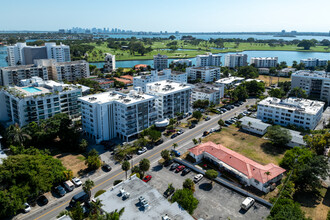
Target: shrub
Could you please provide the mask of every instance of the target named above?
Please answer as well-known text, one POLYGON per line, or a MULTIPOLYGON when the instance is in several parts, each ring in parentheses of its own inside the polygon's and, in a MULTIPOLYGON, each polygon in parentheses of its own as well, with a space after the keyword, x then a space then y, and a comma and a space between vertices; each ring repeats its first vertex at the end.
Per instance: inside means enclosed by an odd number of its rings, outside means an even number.
POLYGON ((100 190, 96 192, 94 196, 95 198, 106 192, 106 190, 100 190))
POLYGON ((122 182, 124 180, 115 180, 113 184, 115 186, 122 182))

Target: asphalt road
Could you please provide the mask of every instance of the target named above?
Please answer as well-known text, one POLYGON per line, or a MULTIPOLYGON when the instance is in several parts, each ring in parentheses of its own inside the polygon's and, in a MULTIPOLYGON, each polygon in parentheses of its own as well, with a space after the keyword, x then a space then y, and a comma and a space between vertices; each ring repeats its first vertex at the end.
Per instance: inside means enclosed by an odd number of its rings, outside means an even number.
MULTIPOLYGON (((173 139, 169 139, 162 144, 152 149, 141 155, 134 157, 131 163, 135 165, 143 158, 148 158, 151 163, 155 163, 161 158, 160 153, 162 150, 171 148, 174 142, 178 144, 177 150, 184 152, 187 145, 192 143, 192 139, 197 138, 202 136, 203 132, 212 128, 218 127, 217 121, 221 118, 224 120, 226 120, 233 117, 242 111, 246 110, 245 106, 247 105, 251 106, 251 105, 255 104, 256 99, 248 99, 244 104, 231 110, 221 115, 216 115, 211 117, 211 120, 199 122, 197 126, 193 129, 188 130, 183 134, 173 139)), ((56 219, 56 217, 59 213, 67 208, 70 201, 73 196, 78 193, 82 191, 81 186, 79 189, 75 189, 74 191, 67 194, 63 197, 51 201, 45 206, 32 209, 30 213, 24 214, 20 214, 13 219, 25 220, 26 219, 43 220, 56 219)), ((114 180, 121 179, 125 179, 125 172, 122 170, 120 165, 116 165, 111 172, 104 174, 95 178, 91 174, 90 178, 94 181, 95 185, 92 191, 92 196, 98 191, 102 189, 106 190, 112 187, 114 180)))

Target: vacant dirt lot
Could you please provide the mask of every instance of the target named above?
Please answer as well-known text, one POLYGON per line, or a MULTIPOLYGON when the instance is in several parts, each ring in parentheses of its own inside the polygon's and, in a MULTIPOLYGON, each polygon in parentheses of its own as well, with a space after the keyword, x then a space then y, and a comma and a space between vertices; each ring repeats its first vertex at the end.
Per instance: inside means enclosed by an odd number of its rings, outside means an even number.
POLYGON ((61 160, 63 165, 68 169, 72 170, 74 176, 80 176, 79 174, 83 173, 83 172, 87 167, 84 160, 86 158, 81 154, 76 154, 62 153, 64 154, 60 154, 53 156, 61 160))
POLYGON ((257 136, 240 131, 239 129, 233 126, 231 126, 226 128, 222 128, 222 131, 213 133, 207 137, 203 138, 203 142, 211 141, 215 143, 220 144, 237 152, 245 156, 262 164, 266 164, 271 163, 278 164, 281 159, 284 155, 285 149, 278 149, 271 145, 271 143, 267 140, 257 136))
POLYGON ((270 82, 271 80, 271 84, 276 84, 278 82, 292 81, 291 80, 290 78, 281 77, 271 76, 259 75, 258 79, 263 80, 265 82, 266 86, 270 86, 270 82))

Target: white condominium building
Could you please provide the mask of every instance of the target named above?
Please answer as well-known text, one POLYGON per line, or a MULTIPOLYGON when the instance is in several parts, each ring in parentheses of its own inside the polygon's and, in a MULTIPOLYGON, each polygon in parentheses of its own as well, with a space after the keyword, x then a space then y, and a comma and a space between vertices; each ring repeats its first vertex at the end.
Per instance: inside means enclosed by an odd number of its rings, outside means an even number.
POLYGON ((234 68, 238 67, 247 66, 247 54, 242 54, 236 53, 238 54, 227 54, 225 57, 225 66, 230 68, 234 68))
POLYGON ((115 66, 116 62, 115 59, 115 55, 109 54, 111 53, 106 53, 105 59, 104 72, 107 73, 113 72, 116 68, 115 66))
POLYGON ((137 134, 155 123, 157 116, 157 112, 155 106, 155 96, 145 94, 141 91, 131 90, 129 94, 125 94, 117 92, 108 92, 86 96, 80 98, 82 113, 82 123, 83 131, 89 136, 94 139, 99 143, 103 140, 109 140, 115 138, 119 138, 126 141, 129 141, 137 136, 137 134))
POLYGON ((214 55, 211 53, 209 53, 205 55, 197 55, 196 58, 196 66, 198 67, 215 66, 221 66, 221 56, 219 55, 214 55))
POLYGON ((327 62, 329 61, 322 59, 313 58, 309 58, 307 59, 302 59, 301 58, 300 63, 304 63, 306 68, 316 67, 321 66, 327 66, 327 62))
POLYGON ((70 54, 70 47, 61 43, 60 45, 56 45, 56 43, 48 42, 50 43, 45 43, 45 46, 27 46, 26 43, 18 43, 12 46, 7 47, 8 58, 8 62, 9 66, 24 65, 33 64, 35 59, 54 59, 58 62, 66 62, 71 61, 70 54))
POLYGON ((147 84, 147 88, 146 93, 151 94, 156 96, 156 107, 158 115, 158 119, 168 119, 176 117, 177 113, 187 113, 191 111, 191 96, 192 86, 188 84, 180 83, 168 80, 159 81, 147 84))
POLYGON ((327 73, 323 71, 317 71, 301 70, 296 72, 291 75, 291 87, 292 89, 297 87, 302 89, 306 91, 307 95, 313 98, 324 101, 328 103, 330 103, 330 73, 327 73))
POLYGON ((294 125, 298 127, 302 127, 306 129, 314 130, 322 116, 324 104, 324 102, 317 101, 305 99, 295 98, 288 98, 283 100, 276 98, 272 97, 268 97, 258 103, 257 118, 265 122, 272 122, 283 126, 294 125))
POLYGON ((144 93, 146 90, 146 86, 148 83, 160 81, 165 80, 170 80, 181 83, 187 83, 187 73, 183 72, 173 71, 170 69, 165 69, 162 71, 151 70, 151 74, 147 75, 137 76, 133 78, 133 87, 136 88, 140 87, 144 93))
POLYGON ((201 83, 196 83, 198 84, 194 84, 194 87, 192 91, 192 102, 194 102, 198 100, 208 100, 210 104, 212 103, 216 105, 219 104, 220 104, 220 100, 222 96, 223 98, 223 94, 221 94, 221 90, 218 88, 210 86, 212 85, 201 83))
POLYGON ((228 89, 233 88, 239 85, 244 81, 245 81, 245 78, 241 77, 226 77, 228 78, 223 78, 218 80, 215 82, 215 86, 219 87, 220 93, 222 98, 224 97, 224 93, 225 89, 228 89))
POLYGON ((179 65, 178 64, 184 65, 184 64, 188 67, 192 66, 192 61, 188 59, 177 59, 179 60, 174 60, 171 62, 175 65, 179 65))
POLYGON ((168 68, 168 57, 165 55, 157 54, 159 55, 154 55, 154 69, 160 71, 158 70, 162 70, 168 68))
POLYGON ((278 63, 278 57, 252 57, 249 65, 254 64, 256 68, 267 68, 276 67, 278 63))
POLYGON ((35 60, 33 64, 28 65, 12 66, 8 67, 0 68, 0 86, 14 85, 18 85, 21 79, 28 79, 34 76, 38 76, 44 80, 54 80, 61 81, 66 80, 72 82, 76 80, 90 76, 89 66, 88 62, 83 60, 79 61, 63 62, 57 62, 53 59, 44 59, 40 60, 35 60))
POLYGON ((202 82, 213 82, 219 79, 220 79, 220 67, 212 67, 206 66, 208 67, 191 67, 186 69, 187 75, 188 73, 188 78, 193 81, 199 79, 201 79, 202 82))
POLYGON ((80 116, 80 105, 78 102, 78 97, 80 97, 82 93, 80 86, 58 83, 54 81, 44 81, 38 77, 33 77, 30 79, 21 81, 21 86, 5 87, 0 91, 0 102, 3 103, 0 109, 0 121, 4 121, 8 125, 18 123, 21 127, 33 121, 38 122, 42 119, 46 119, 58 113, 67 113, 72 118, 76 118, 80 116))

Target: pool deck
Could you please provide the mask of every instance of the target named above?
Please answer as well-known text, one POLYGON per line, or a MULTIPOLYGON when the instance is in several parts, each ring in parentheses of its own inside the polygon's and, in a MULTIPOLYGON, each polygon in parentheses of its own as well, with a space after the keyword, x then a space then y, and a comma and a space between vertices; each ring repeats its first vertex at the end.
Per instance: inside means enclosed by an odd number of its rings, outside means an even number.
POLYGON ((42 95, 40 94, 52 93, 52 90, 42 87, 32 87, 41 91, 31 92, 30 92, 24 89, 31 87, 32 86, 20 87, 16 86, 13 88, 21 92, 22 93, 24 93, 27 97, 29 96, 42 95))

